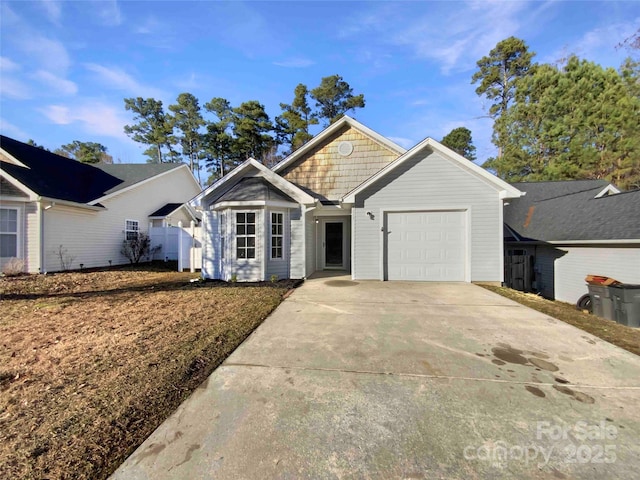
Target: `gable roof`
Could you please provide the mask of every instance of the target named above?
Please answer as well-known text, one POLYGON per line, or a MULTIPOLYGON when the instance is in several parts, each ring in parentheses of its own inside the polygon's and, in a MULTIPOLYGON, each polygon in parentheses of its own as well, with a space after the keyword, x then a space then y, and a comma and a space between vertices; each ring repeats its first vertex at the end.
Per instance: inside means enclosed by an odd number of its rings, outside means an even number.
POLYGON ((278 189, 261 177, 247 177, 242 179, 230 189, 214 200, 212 203, 223 202, 252 201, 252 200, 265 201, 271 200, 289 202, 295 202, 292 198, 278 189))
POLYGON ((568 242, 619 240, 640 240, 640 190, 618 193, 597 197, 610 183, 603 180, 579 180, 575 181, 537 182, 514 183, 514 187, 526 192, 526 197, 511 200, 504 208, 504 223, 523 241, 568 242))
POLYGON ((346 115, 344 116, 315 136, 308 142, 296 150, 272 168, 273 171, 279 173, 302 157, 341 129, 345 126, 349 126, 359 131, 373 140, 400 155, 406 152, 406 149, 362 124, 356 120, 346 115))
POLYGON ((162 207, 150 214, 149 217, 156 217, 163 218, 171 214, 180 208, 184 204, 180 203, 167 203, 162 207))
POLYGON ((456 164, 463 169, 473 174, 500 191, 501 198, 516 198, 525 194, 521 191, 462 156, 431 138, 428 137, 406 152, 346 195, 342 198, 344 203, 354 203, 356 195, 397 168, 398 167, 421 152, 426 148, 439 153, 456 164))
POLYGON ((161 174, 183 166, 178 164, 85 164, 15 140, 5 136, 0 136, 0 149, 20 164, 1 161, 1 170, 39 196, 84 204, 97 202, 104 197, 161 174))
POLYGON ((302 204, 314 204, 316 199, 295 185, 280 176, 254 159, 250 158, 244 162, 226 175, 205 189, 188 202, 191 205, 196 206, 200 205, 205 198, 213 194, 217 191, 221 191, 226 187, 231 187, 242 180, 246 174, 253 169, 257 170, 261 177, 296 201, 302 204))

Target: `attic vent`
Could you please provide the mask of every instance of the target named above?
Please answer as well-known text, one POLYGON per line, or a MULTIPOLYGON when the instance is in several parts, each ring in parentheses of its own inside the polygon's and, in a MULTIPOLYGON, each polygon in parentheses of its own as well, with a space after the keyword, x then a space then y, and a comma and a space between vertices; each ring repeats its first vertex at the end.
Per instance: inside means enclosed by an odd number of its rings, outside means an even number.
POLYGON ((354 148, 352 143, 348 141, 342 141, 338 146, 338 153, 342 156, 346 157, 350 155, 353 151, 354 148))

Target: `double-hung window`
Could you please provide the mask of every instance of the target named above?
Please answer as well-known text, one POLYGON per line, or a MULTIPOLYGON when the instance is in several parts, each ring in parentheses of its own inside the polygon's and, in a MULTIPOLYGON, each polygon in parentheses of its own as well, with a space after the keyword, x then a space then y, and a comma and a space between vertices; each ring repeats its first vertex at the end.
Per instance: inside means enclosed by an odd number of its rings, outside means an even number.
POLYGON ((256 230, 256 214, 253 212, 236 212, 236 251, 238 259, 255 259, 256 230))
POLYGON ((18 210, 13 208, 0 208, 0 257, 4 258, 17 257, 18 255, 18 210))
POLYGON ((271 259, 283 259, 283 213, 279 212, 271 212, 271 259))
POLYGON ((139 222, 135 220, 125 220, 125 240, 129 241, 136 239, 139 233, 139 222))

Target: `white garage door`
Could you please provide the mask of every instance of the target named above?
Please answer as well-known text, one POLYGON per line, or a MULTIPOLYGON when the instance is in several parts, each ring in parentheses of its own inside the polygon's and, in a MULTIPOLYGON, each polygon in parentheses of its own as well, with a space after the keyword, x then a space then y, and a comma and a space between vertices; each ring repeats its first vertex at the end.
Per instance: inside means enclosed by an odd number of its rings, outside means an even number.
POLYGON ((387 237, 386 252, 388 280, 436 281, 465 281, 466 249, 466 213, 462 211, 423 211, 419 212, 387 212, 387 237))

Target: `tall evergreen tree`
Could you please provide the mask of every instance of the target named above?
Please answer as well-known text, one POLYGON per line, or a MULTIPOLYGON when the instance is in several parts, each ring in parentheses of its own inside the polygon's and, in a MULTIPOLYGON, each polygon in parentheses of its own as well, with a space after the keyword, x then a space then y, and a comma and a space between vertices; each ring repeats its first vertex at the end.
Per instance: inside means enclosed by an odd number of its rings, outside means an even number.
POLYGON ((204 105, 206 111, 214 115, 215 119, 206 121, 206 132, 203 136, 205 161, 209 170, 212 174, 211 179, 222 177, 228 170, 234 166, 234 140, 232 135, 233 115, 233 110, 229 102, 225 98, 216 97, 204 105))
POLYGON ((234 153, 243 161, 250 157, 262 161, 276 141, 270 134, 274 129, 273 125, 262 104, 255 100, 243 102, 240 106, 233 109, 233 125, 232 129, 236 140, 233 144, 234 153))
POLYGON ((291 105, 283 103, 279 103, 283 113, 275 118, 276 123, 275 128, 278 143, 288 145, 288 153, 291 153, 310 140, 312 136, 309 131, 310 125, 315 125, 319 123, 308 102, 309 91, 305 84, 298 84, 294 91, 294 99, 291 105))
POLYGON ((179 133, 177 139, 181 147, 183 157, 186 159, 192 172, 199 176, 200 167, 199 162, 202 152, 202 147, 203 139, 200 130, 205 123, 200 110, 198 99, 190 93, 181 93, 177 98, 177 103, 169 106, 169 110, 173 113, 171 120, 173 127, 177 129, 179 133))
POLYGON ((339 75, 333 75, 322 78, 320 85, 312 90, 309 95, 316 101, 316 107, 318 108, 317 117, 324 120, 324 127, 332 124, 342 117, 347 111, 359 108, 364 108, 365 102, 363 94, 354 95, 353 90, 347 82, 339 75))
POLYGON ((135 98, 124 98, 125 109, 134 113, 134 119, 137 123, 133 125, 127 125, 124 127, 125 133, 135 141, 151 147, 144 152, 149 156, 149 163, 156 163, 173 162, 177 161, 177 156, 172 147, 175 143, 175 139, 173 136, 173 126, 169 117, 164 111, 163 106, 161 101, 150 98, 145 99, 139 97, 135 98))
POLYGON ((113 163, 113 159, 107 152, 107 147, 99 143, 93 142, 81 142, 76 140, 69 144, 63 145, 58 149, 56 149, 53 153, 69 158, 77 160, 83 163, 88 163, 90 164, 102 162, 107 163, 113 163))
POLYGON ((506 148, 503 157, 486 162, 485 166, 494 170, 503 178, 511 181, 526 179, 531 181, 574 179, 608 179, 623 188, 640 186, 640 133, 637 128, 640 115, 640 99, 629 86, 634 84, 632 71, 627 78, 616 71, 572 56, 562 70, 546 65, 540 66, 533 75, 518 83, 516 101, 496 123, 496 128, 506 141, 506 148))
POLYGON ((473 161, 476 159, 475 153, 476 148, 473 144, 471 131, 465 127, 459 127, 454 129, 441 140, 441 143, 467 159, 473 161))
MULTIPOLYGON (((472 84, 480 82, 475 92, 493 102, 489 110, 489 114, 493 119, 498 119, 507 111, 515 96, 517 82, 531 73, 533 66, 531 61, 535 53, 529 51, 528 47, 524 41, 513 36, 499 42, 490 52, 488 56, 482 58, 476 63, 479 69, 472 77, 472 84)), ((506 145, 499 133, 494 130, 493 142, 499 147, 499 157, 506 145)))

